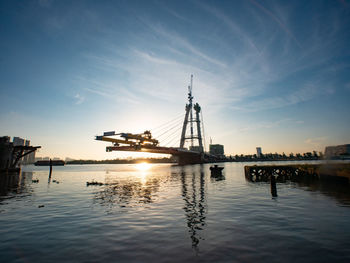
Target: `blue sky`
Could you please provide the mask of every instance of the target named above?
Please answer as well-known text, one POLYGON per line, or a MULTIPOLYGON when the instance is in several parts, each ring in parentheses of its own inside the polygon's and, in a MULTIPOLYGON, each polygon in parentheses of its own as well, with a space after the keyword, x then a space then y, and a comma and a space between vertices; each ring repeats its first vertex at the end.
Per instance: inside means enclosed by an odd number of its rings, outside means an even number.
POLYGON ((43 147, 38 156, 106 159, 127 156, 121 153, 105 153, 105 143, 94 141, 94 136, 108 130, 137 133, 160 125, 184 113, 190 74, 194 75, 193 95, 202 107, 207 144, 210 136, 214 143, 224 144, 226 154, 254 153, 257 146, 261 146, 264 152, 289 152, 323 151, 326 145, 350 143, 350 73, 350 1, 260 1, 256 0, 212 1, 37 1, 0 1, 0 135, 18 136, 31 139, 32 143, 43 147))

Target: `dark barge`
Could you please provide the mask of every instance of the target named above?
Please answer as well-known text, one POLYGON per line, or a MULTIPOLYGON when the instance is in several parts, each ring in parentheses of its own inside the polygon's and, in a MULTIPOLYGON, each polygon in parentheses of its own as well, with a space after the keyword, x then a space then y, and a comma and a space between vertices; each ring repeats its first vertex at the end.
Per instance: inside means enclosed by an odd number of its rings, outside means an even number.
POLYGON ((66 163, 62 160, 40 160, 36 162, 33 164, 36 166, 64 166, 65 164, 66 163))

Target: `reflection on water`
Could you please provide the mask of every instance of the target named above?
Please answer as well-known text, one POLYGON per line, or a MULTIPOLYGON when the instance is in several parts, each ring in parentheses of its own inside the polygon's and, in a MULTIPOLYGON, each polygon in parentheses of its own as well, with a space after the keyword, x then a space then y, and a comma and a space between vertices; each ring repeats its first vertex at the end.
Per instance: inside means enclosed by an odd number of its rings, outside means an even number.
POLYGON ((73 254, 76 262, 102 261, 135 262, 297 262, 350 262, 350 228, 348 222, 350 215, 350 196, 348 186, 303 182, 277 183, 278 197, 273 199, 269 196, 270 188, 266 182, 247 182, 244 176, 243 164, 227 163, 222 177, 212 177, 208 165, 190 165, 186 166, 154 165, 147 167, 132 165, 102 165, 57 167, 53 170, 51 184, 47 182, 48 168, 33 167, 14 177, 0 177, 0 262, 61 262, 72 261, 73 254), (100 186, 86 186, 86 182, 94 180, 105 184, 100 186), (39 179, 39 183, 33 183, 32 179, 39 179))
POLYGON ((140 163, 139 163, 135 165, 137 169, 141 171, 145 171, 149 170, 152 166, 152 164, 144 162, 140 163))
POLYGON ((6 199, 13 198, 19 195, 29 194, 33 191, 32 190, 29 185, 31 185, 28 183, 32 181, 33 172, 20 172, 22 173, 4 174, 0 174, 0 205, 2 201, 6 199))
POLYGON ((146 174, 140 178, 126 179, 122 180, 118 178, 111 176, 107 176, 104 187, 102 187, 102 190, 97 191, 95 195, 95 199, 99 204, 107 206, 112 207, 117 204, 121 207, 134 206, 138 204, 143 204, 152 203, 156 198, 156 194, 159 188, 159 178, 146 178, 146 174))
MULTIPOLYGON (((149 164, 137 164, 135 168, 141 171, 138 175, 132 178, 120 178, 112 174, 108 171, 106 172, 105 185, 100 188, 96 188, 94 201, 98 204, 112 208, 116 205, 120 207, 132 207, 155 202, 157 199, 157 193, 160 189, 161 181, 165 181, 170 180, 165 173, 160 176, 156 176, 146 172, 149 168, 149 164)), ((206 212, 205 175, 203 166, 195 167, 187 167, 175 167, 174 171, 170 175, 175 180, 181 180, 181 194, 185 203, 183 209, 185 213, 186 222, 192 243, 192 247, 196 250, 201 239, 200 232, 205 226, 206 212)), ((217 178, 212 179, 216 181, 224 180, 223 175, 217 178)))
POLYGON ((311 177, 302 177, 300 176, 295 179, 292 177, 288 179, 278 176, 276 180, 275 176, 270 177, 270 175, 258 177, 252 176, 247 176, 247 173, 245 177, 248 182, 261 184, 262 183, 266 183, 270 181, 271 193, 273 196, 273 187, 277 197, 277 192, 278 186, 283 184, 288 185, 288 184, 294 187, 304 189, 308 191, 316 192, 320 192, 326 196, 333 198, 343 205, 350 206, 350 185, 348 181, 343 178, 338 179, 340 180, 320 180, 317 178, 311 177), (275 179, 278 183, 273 182, 275 179))
POLYGON ((183 168, 181 172, 182 196, 185 203, 184 209, 191 240, 192 240, 192 248, 197 248, 201 239, 200 232, 205 227, 206 211, 205 183, 205 177, 203 169, 203 166, 200 166, 200 171, 192 171, 192 174, 186 174, 183 168))
POLYGON ((225 176, 223 175, 219 175, 217 176, 211 176, 211 181, 213 182, 217 181, 221 181, 225 180, 225 176))
POLYGON ((302 182, 298 182, 293 185, 307 190, 308 191, 316 191, 321 193, 336 200, 341 204, 345 206, 350 206, 350 184, 347 183, 331 182, 315 181, 311 182, 309 181, 306 181, 302 182))

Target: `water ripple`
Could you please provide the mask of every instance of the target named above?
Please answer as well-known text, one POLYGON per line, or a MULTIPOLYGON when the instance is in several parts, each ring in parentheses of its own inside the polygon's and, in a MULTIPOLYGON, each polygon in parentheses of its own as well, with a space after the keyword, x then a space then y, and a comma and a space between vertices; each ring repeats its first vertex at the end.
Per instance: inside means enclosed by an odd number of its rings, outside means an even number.
POLYGON ((223 177, 219 178, 210 177, 209 165, 178 166, 164 165, 152 165, 148 171, 139 171, 134 165, 103 165, 69 166, 54 168, 50 184, 48 180, 48 172, 45 168, 24 167, 24 172, 17 178, 5 181, 2 176, 0 202, 0 262, 94 262, 98 261, 139 262, 256 262, 348 262, 350 258, 350 227, 348 223, 350 198, 349 187, 344 186, 313 184, 277 183, 278 197, 272 199, 269 184, 246 182, 243 172, 243 164, 235 163, 226 163, 223 177), (102 186, 86 186, 86 182, 92 180, 103 182, 102 186), (38 179, 39 183, 33 183, 31 179, 38 179))

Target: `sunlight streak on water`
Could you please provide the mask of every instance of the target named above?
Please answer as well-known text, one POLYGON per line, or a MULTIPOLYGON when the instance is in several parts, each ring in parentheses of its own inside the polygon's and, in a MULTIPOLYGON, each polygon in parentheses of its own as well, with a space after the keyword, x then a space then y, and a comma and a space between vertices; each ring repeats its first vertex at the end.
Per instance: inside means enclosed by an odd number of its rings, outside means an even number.
POLYGON ((151 164, 144 162, 140 163, 139 163, 135 165, 137 169, 141 171, 145 171, 149 170, 152 166, 151 164))

